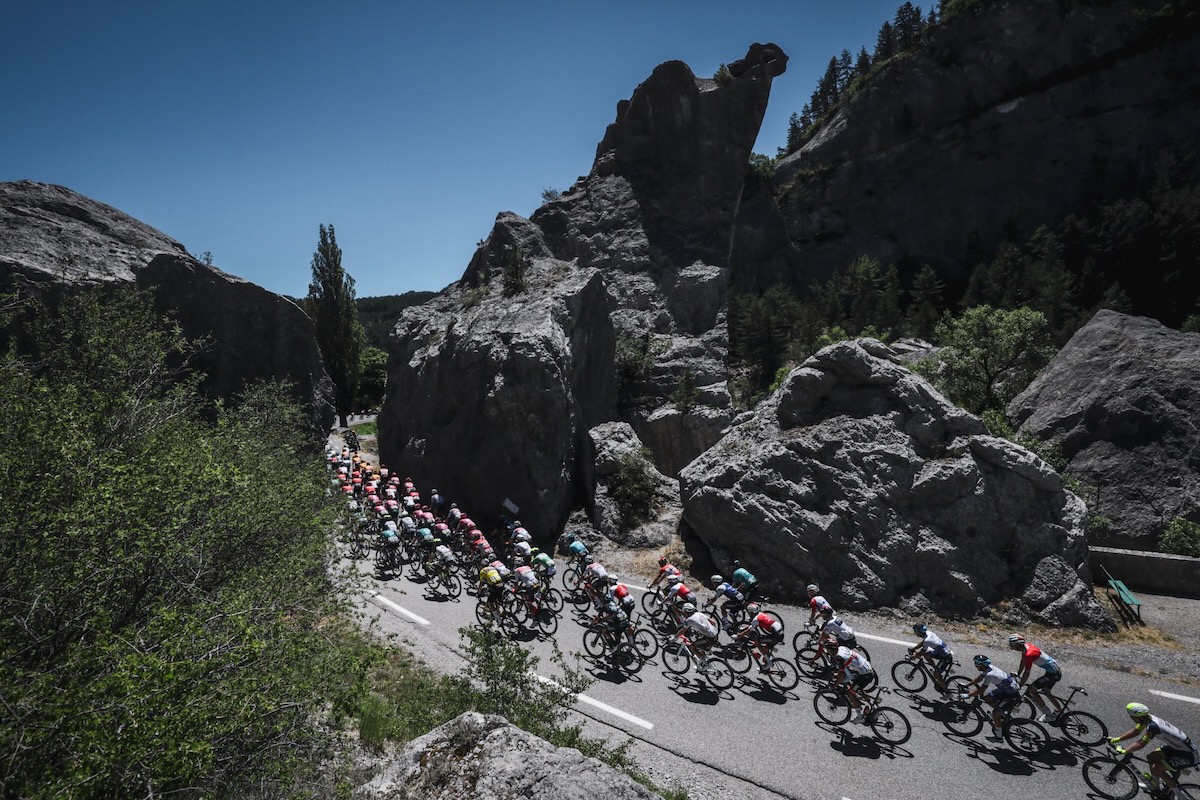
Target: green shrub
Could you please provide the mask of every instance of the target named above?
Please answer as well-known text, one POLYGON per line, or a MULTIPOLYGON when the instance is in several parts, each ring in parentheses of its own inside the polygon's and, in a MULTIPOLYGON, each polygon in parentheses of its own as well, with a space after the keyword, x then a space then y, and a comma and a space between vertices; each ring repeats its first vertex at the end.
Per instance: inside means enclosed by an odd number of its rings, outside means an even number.
POLYGON ((508 247, 505 252, 502 274, 502 296, 509 297, 524 292, 527 286, 528 261, 520 247, 508 247))
POLYGON ((1191 522, 1181 517, 1174 518, 1161 536, 1159 542, 1161 552, 1194 557, 1200 557, 1200 523, 1191 522))
POLYGON ((733 82, 733 77, 726 64, 721 64, 713 75, 713 78, 719 86, 724 86, 733 82))
POLYGON ((617 468, 609 482, 609 492, 626 523, 635 523, 649 518, 655 509, 655 502, 657 485, 648 456, 649 452, 645 447, 638 451, 624 454, 618 460, 617 468))
POLYGON ((673 405, 680 413, 688 413, 696 404, 699 394, 695 381, 695 375, 692 369, 684 369, 670 398, 673 405))

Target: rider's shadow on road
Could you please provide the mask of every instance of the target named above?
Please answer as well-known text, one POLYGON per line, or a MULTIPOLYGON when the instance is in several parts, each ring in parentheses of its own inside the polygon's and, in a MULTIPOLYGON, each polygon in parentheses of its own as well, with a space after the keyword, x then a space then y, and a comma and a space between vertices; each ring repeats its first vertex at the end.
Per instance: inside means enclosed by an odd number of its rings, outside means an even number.
POLYGON ((1010 775, 1030 776, 1036 772, 1037 768, 1028 758, 1017 754, 1008 749, 1005 745, 999 744, 995 747, 990 747, 974 740, 970 737, 944 732, 942 736, 950 741, 966 747, 969 757, 974 758, 995 771, 1010 775), (984 753, 993 756, 994 761, 984 757, 984 753))
POLYGON ((843 756, 865 758, 876 760, 883 758, 894 760, 900 758, 913 759, 915 754, 900 746, 882 744, 868 733, 856 735, 854 731, 819 720, 814 723, 820 728, 837 735, 830 743, 831 748, 840 752, 843 756))
POLYGON ((741 693, 756 700, 782 706, 790 699, 796 700, 799 696, 792 692, 785 692, 775 687, 768 682, 759 682, 743 678, 738 688, 741 693))
POLYGON ((644 683, 640 676, 628 673, 609 661, 587 657, 583 660, 590 664, 584 670, 595 679, 616 685, 621 685, 629 683, 644 683))
MULTIPOLYGON (((692 703, 715 706, 727 692, 715 689, 702 679, 694 681, 668 671, 663 671, 662 674, 672 685, 670 689, 683 699, 692 703)), ((732 695, 728 695, 731 700, 732 695)))

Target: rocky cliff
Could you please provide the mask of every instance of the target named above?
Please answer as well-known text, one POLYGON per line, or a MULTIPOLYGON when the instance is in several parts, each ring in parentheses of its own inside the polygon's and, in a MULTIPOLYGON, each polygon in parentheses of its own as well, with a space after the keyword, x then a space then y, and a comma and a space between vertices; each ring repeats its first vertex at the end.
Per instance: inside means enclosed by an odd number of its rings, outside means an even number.
POLYGON ((614 769, 571 748, 559 748, 512 725, 501 717, 469 712, 410 742, 394 759, 382 758, 379 772, 372 780, 356 789, 352 796, 364 800, 582 800, 598 798, 630 798, 634 800, 652 800, 658 796, 614 769))
POLYGON ((271 380, 292 382, 295 398, 305 409, 315 436, 323 440, 333 420, 332 384, 324 370, 310 320, 294 302, 195 260, 182 245, 155 229, 111 207, 59 186, 22 181, 0 184, 0 287, 52 299, 76 286, 113 281, 132 283, 151 292, 159 311, 174 315, 189 339, 207 338, 212 344, 197 357, 195 364, 204 375, 204 390, 214 398, 231 399, 252 382, 271 380))
POLYGON ((528 219, 503 212, 457 284, 423 308, 406 310, 395 327, 389 363, 389 391, 380 415, 380 454, 384 464, 425 476, 482 515, 496 513, 505 497, 520 505, 522 521, 540 536, 554 536, 578 504, 594 506, 595 485, 582 480, 589 428, 617 418, 619 403, 661 469, 671 475, 714 442, 730 419, 723 312, 728 282, 728 244, 748 161, 769 96, 771 80, 784 70, 787 57, 773 45, 753 45, 744 58, 731 64, 728 82, 697 78, 679 61, 660 65, 619 109, 599 145, 592 171, 528 219), (618 340, 654 339, 647 372, 618 398, 615 367, 618 340), (685 371, 698 388, 698 402, 684 414, 666 401, 685 371))
POLYGON ((1060 476, 1037 456, 1006 440, 989 436, 981 420, 960 410, 900 363, 897 354, 873 339, 828 346, 792 372, 776 392, 681 473, 685 523, 708 545, 719 565, 739 558, 772 594, 797 598, 809 581, 819 584, 836 607, 865 608, 887 605, 957 617, 974 615, 990 604, 1012 600, 1007 613, 1013 623, 1032 617, 1048 624, 1112 628, 1112 621, 1091 595, 1083 501, 1064 489, 1060 476))
POLYGON ((1068 463, 1066 471, 1080 481, 1093 513, 1111 520, 1111 531, 1096 531, 1106 545, 1153 549, 1166 526, 1178 516, 1200 523, 1200 409, 1200 334, 1179 332, 1150 319, 1103 310, 1074 335, 1036 380, 1010 403, 1008 413, 1023 434, 1058 444, 1068 463))
POLYGON ((928 29, 926 46, 887 61, 825 121, 802 149, 781 161, 776 177, 776 204, 759 196, 760 212, 740 219, 733 261, 735 269, 756 271, 759 289, 781 281, 801 288, 864 255, 903 267, 929 263, 951 282, 964 278, 969 239, 974 236, 990 254, 1009 227, 1025 238, 1040 224, 1056 225, 1067 213, 1078 213, 1152 183, 1155 164, 1165 147, 1178 143, 1193 150, 1200 117, 1200 21, 1192 10, 1149 0, 1106 3, 1031 3, 1008 0, 981 0, 946 22, 928 29))

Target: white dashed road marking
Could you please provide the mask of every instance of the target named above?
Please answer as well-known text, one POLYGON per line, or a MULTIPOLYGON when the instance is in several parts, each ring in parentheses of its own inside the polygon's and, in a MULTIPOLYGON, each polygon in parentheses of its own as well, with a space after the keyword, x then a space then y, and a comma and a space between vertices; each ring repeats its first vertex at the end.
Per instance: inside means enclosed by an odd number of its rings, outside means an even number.
POLYGON ((1200 704, 1200 698, 1198 698, 1155 690, 1149 690, 1150 693, 1159 696, 1170 699, 1183 701, 1191 703, 1200 704))
MULTIPOLYGON (((651 731, 655 724, 583 694, 576 694, 575 698, 579 701, 592 706, 600 710, 651 731)), ((535 678, 541 682, 551 684, 563 688, 555 681, 542 675, 534 674, 535 678)))
POLYGON ((373 598, 385 604, 400 614, 419 624, 427 626, 431 624, 428 620, 404 608, 375 591, 373 598))
POLYGON ((906 646, 912 646, 912 642, 862 633, 855 630, 856 637, 870 640, 883 642, 906 646))

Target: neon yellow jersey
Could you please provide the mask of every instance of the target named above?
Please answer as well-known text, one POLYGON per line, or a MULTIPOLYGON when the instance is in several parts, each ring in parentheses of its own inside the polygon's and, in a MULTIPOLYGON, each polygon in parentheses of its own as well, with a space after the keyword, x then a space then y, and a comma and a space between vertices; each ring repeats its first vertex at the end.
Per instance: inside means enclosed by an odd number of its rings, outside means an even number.
POLYGON ((480 574, 481 582, 485 582, 492 586, 496 586, 502 584, 502 578, 498 570, 493 567, 489 566, 481 570, 480 574))

